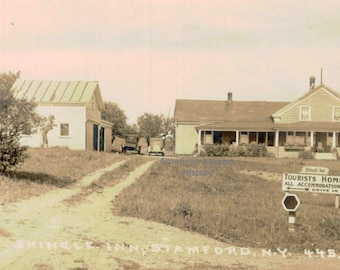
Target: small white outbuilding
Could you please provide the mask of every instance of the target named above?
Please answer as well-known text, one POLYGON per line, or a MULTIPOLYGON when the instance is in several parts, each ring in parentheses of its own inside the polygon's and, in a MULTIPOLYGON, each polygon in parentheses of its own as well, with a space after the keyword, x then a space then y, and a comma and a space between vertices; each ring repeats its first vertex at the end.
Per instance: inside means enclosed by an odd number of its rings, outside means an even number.
POLYGON ((101 119, 101 112, 104 106, 98 82, 94 81, 49 81, 27 80, 17 79, 13 85, 12 90, 17 98, 26 98, 37 103, 37 112, 42 116, 54 118, 53 125, 47 121, 47 133, 44 137, 44 127, 35 132, 26 131, 22 136, 22 143, 30 147, 42 147, 46 146, 51 147, 58 146, 76 150, 111 151, 112 123, 101 119))

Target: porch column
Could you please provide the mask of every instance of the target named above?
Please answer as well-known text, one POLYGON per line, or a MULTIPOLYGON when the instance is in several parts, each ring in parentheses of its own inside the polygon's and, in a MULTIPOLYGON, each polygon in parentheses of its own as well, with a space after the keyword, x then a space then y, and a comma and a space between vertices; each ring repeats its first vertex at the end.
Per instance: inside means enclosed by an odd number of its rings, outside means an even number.
POLYGON ((275 147, 276 151, 275 155, 276 153, 276 158, 280 157, 279 156, 279 130, 276 130, 275 133, 275 147))
POLYGON ((314 133, 312 130, 310 133, 310 146, 313 147, 314 145, 314 133))
POLYGON ((279 132, 277 129, 275 132, 275 147, 278 147, 279 145, 279 132))
POLYGON ((198 146, 202 145, 201 144, 201 130, 198 130, 198 146))
POLYGON ((239 131, 236 131, 236 145, 239 145, 239 131))
POLYGON ((333 132, 332 143, 332 148, 335 148, 336 146, 336 132, 333 132))

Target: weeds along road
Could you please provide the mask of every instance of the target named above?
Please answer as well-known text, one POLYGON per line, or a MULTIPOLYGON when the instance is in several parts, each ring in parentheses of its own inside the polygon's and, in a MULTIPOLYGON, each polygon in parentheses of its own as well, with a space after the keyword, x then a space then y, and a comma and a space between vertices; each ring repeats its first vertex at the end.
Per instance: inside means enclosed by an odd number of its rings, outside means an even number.
POLYGON ((0 238, 0 269, 35 269, 39 270, 62 269, 84 270, 89 269, 210 269, 214 267, 221 269, 298 269, 338 269, 333 267, 338 265, 338 260, 319 260, 296 257, 284 258, 280 255, 263 257, 260 250, 236 247, 210 239, 201 235, 183 231, 169 226, 139 219, 114 216, 112 212, 112 201, 122 190, 142 176, 158 159, 140 157, 144 159, 142 164, 112 187, 106 187, 99 193, 93 192, 75 206, 67 203, 67 199, 80 193, 82 187, 88 186, 97 179, 105 172, 115 170, 126 161, 118 162, 109 167, 99 171, 84 178, 75 185, 66 189, 60 189, 30 200, 1 206, 0 221, 0 227, 5 229, 0 238))

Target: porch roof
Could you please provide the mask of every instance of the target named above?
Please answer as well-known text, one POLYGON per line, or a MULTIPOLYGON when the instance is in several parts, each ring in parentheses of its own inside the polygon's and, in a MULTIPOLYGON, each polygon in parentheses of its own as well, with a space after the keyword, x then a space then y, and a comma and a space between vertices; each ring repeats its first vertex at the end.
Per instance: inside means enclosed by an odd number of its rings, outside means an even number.
POLYGON ((206 130, 227 131, 236 131, 234 130, 243 131, 273 131, 275 126, 275 124, 274 123, 265 121, 266 122, 253 122, 255 121, 249 122, 251 121, 243 122, 236 122, 226 121, 228 122, 223 122, 212 124, 204 125, 196 127, 196 129, 201 130, 206 130))
POLYGON ((301 122, 297 122, 288 124, 277 124, 276 123, 275 128, 283 131, 305 131, 324 132, 334 132, 332 131, 340 132, 340 122, 311 122, 299 121, 301 122))
POLYGON ((239 122, 229 121, 211 124, 198 126, 195 128, 198 130, 204 130, 227 131, 236 131, 234 130, 243 131, 273 131, 277 130, 282 131, 303 131, 308 132, 312 131, 317 132, 340 132, 340 122, 304 122, 304 121, 292 123, 276 123, 264 121, 263 122, 237 121, 239 122))

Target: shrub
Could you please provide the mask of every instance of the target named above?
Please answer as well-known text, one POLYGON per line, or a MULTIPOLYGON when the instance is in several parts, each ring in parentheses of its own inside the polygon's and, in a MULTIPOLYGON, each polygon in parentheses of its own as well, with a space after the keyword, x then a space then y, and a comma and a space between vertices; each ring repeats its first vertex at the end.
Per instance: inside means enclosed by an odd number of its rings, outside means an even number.
POLYGON ((266 146, 263 144, 258 144, 255 142, 251 142, 251 143, 247 145, 246 150, 246 156, 253 157, 263 157, 268 156, 268 152, 266 146))
POLYGON ((228 151, 230 146, 228 145, 230 144, 216 144, 212 145, 205 145, 204 148, 205 151, 207 156, 227 156, 228 151))
POLYGON ((0 136, 0 142, 1 140, 0 149, 0 173, 4 173, 5 172, 7 168, 16 166, 17 164, 22 163, 27 156, 26 152, 27 148, 23 146, 21 147, 18 142, 13 141, 9 141, 8 138, 3 138, 3 136, 0 136), (8 144, 5 143, 8 142, 8 144))
POLYGON ((200 150, 199 156, 200 155, 201 156, 205 156, 203 157, 207 156, 207 153, 205 149, 200 150))
POLYGON ((41 123, 42 119, 35 111, 36 105, 33 101, 28 101, 24 98, 19 100, 15 98, 11 88, 15 80, 20 75, 11 73, 7 74, 2 72, 0 75, 0 173, 4 173, 9 167, 14 167, 23 162, 26 156, 25 153, 26 147, 21 146, 20 141, 21 134, 26 130, 30 130, 33 132, 36 127, 41 123))
POLYGON ((204 147, 204 151, 201 151, 200 155, 203 156, 203 155, 212 156, 223 156, 238 157, 242 156, 253 157, 264 157, 269 155, 266 146, 263 144, 258 144, 255 142, 253 142, 247 145, 240 145, 236 146, 236 145, 223 144, 205 145, 204 147))
POLYGON ((313 152, 309 150, 310 151, 306 150, 308 151, 300 151, 299 154, 299 158, 308 159, 312 159, 314 158, 313 153, 313 152))
POLYGON ((244 145, 240 145, 236 146, 232 145, 229 150, 228 155, 228 156, 235 157, 246 156, 246 146, 244 145))

